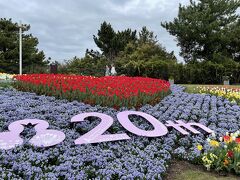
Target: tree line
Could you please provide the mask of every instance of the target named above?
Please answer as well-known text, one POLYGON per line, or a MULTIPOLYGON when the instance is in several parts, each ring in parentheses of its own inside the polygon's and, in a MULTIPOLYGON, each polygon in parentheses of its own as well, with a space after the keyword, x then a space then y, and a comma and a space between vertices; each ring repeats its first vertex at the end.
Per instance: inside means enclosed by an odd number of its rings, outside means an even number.
MULTIPOLYGON (((0 21, 0 72, 11 73, 18 73, 19 71, 19 25, 16 23, 12 22, 12 19, 1 18, 0 21)), ((49 63, 49 59, 46 59, 43 51, 39 51, 37 47, 38 43, 38 39, 31 34, 27 34, 26 32, 30 29, 30 25, 24 24, 22 26, 22 48, 23 54, 22 56, 24 60, 23 61, 23 73, 25 73, 44 72, 46 67, 49 63)))
MULTIPOLYGON (((86 75, 103 76, 105 72, 105 65, 114 63, 115 64, 118 75, 137 76, 143 76, 167 79, 174 78, 176 82, 183 83, 221 83, 223 76, 230 76, 232 83, 240 83, 240 15, 236 12, 240 6, 240 0, 190 0, 190 4, 184 6, 180 4, 178 14, 171 22, 161 22, 161 26, 176 38, 177 44, 180 48, 180 55, 184 58, 184 63, 179 63, 174 55, 174 52, 169 52, 158 42, 157 37, 152 31, 144 27, 138 32, 129 28, 122 31, 118 31, 114 30, 110 23, 104 22, 101 24, 97 34, 93 36, 93 40, 100 50, 86 49, 85 56, 81 58, 75 57, 59 65, 59 73, 69 73, 86 75)), ((1 19, 0 24, 0 71, 15 71, 17 62, 17 44, 14 36, 9 36, 5 37, 8 31, 16 31, 15 25, 9 20, 1 19)), ((27 67, 26 72, 30 71, 31 64, 35 63, 39 65, 45 66, 47 62, 43 52, 37 50, 36 46, 39 41, 31 35, 25 35, 24 39, 31 48, 26 48, 29 52, 25 56, 27 67)))

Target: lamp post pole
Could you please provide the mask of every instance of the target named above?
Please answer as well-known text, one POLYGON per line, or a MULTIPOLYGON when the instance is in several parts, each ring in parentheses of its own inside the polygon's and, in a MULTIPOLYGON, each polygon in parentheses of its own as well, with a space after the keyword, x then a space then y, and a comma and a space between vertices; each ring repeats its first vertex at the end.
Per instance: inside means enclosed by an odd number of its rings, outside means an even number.
POLYGON ((20 20, 19 33, 19 74, 22 75, 22 24, 20 20))

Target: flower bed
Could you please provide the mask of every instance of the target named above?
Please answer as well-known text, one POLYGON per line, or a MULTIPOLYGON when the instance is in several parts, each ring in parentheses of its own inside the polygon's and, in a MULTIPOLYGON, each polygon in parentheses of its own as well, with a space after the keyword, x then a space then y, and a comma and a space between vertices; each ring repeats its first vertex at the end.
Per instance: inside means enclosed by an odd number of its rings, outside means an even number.
POLYGON ((5 81, 12 80, 15 75, 14 74, 0 73, 0 81, 5 81))
MULTIPOLYGON (((166 171, 170 164, 170 160, 174 157, 201 163, 201 154, 196 145, 202 144, 205 151, 209 146, 206 134, 192 135, 182 136, 177 130, 171 130, 167 135, 157 138, 152 138, 137 136, 126 131, 117 121, 116 115, 118 112, 128 109, 123 107, 118 110, 111 108, 89 105, 75 101, 59 100, 54 97, 44 96, 38 96, 34 93, 25 92, 21 92, 14 90, 0 90, 0 132, 6 131, 9 124, 14 121, 29 118, 36 118, 49 121, 50 129, 60 130, 66 134, 66 139, 61 143, 55 146, 47 148, 39 148, 31 146, 28 141, 34 134, 34 129, 26 126, 22 136, 25 140, 24 145, 8 150, 0 150, 0 178, 11 179, 60 179, 145 179, 159 179, 163 178, 166 171), (82 112, 101 112, 109 115, 114 118, 114 124, 112 128, 108 129, 107 133, 119 133, 126 132, 132 139, 128 140, 110 142, 106 142, 95 144, 75 145, 74 140, 96 126, 100 121, 95 118, 89 118, 85 121, 74 124, 70 122, 71 117, 82 112)), ((240 129, 240 107, 231 103, 227 100, 223 98, 204 94, 190 94, 181 92, 182 88, 178 86, 173 86, 172 91, 174 93, 166 97, 160 102, 154 106, 148 105, 143 106, 138 110, 153 116, 163 123, 169 120, 182 120, 186 122, 198 122, 214 130, 218 138, 228 132, 235 132, 240 129)), ((134 115, 130 120, 138 127, 145 130, 151 130, 152 126, 144 119, 134 115)))
POLYGON ((35 92, 39 94, 50 95, 60 98, 71 100, 76 100, 90 104, 96 104, 104 106, 108 106, 118 108, 123 106, 128 107, 140 107, 145 104, 155 104, 160 101, 164 97, 169 94, 169 90, 170 86, 169 82, 163 80, 150 78, 134 77, 109 76, 105 77, 100 77, 68 75, 60 75, 38 74, 28 75, 16 76, 17 81, 18 81, 15 85, 16 88, 23 91, 28 91, 35 92))
MULTIPOLYGON (((211 148, 208 147, 202 155, 202 161, 204 165, 207 169, 208 170, 214 169, 215 171, 222 172, 226 171, 231 172, 235 172, 235 173, 240 175, 240 131, 237 131, 234 133, 229 134, 228 132, 223 136, 219 138, 219 140, 216 139, 215 134, 212 139, 208 139, 208 144, 211 148)), ((203 146, 199 144, 197 147, 199 151, 201 151, 203 146)))
POLYGON ((240 104, 240 88, 221 87, 217 87, 217 86, 214 87, 200 86, 198 87, 193 91, 200 93, 202 93, 211 94, 217 96, 221 96, 228 99, 232 102, 236 102, 236 103, 240 104))

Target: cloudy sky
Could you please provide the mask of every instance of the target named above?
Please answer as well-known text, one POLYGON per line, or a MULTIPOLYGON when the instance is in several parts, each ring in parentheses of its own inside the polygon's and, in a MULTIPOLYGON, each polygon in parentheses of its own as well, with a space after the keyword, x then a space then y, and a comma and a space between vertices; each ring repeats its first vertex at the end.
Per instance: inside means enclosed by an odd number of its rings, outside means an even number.
POLYGON ((127 28, 140 30, 144 26, 153 31, 157 36, 160 43, 169 51, 174 51, 181 62, 181 58, 178 56, 179 50, 173 36, 170 36, 166 30, 160 26, 160 23, 164 21, 170 21, 177 16, 179 3, 184 4, 188 4, 190 0, 30 0, 0 0, 0 17, 5 18, 11 18, 15 22, 21 21, 26 24, 30 24, 31 28, 30 32, 39 39, 39 49, 45 52, 46 56, 61 62, 66 59, 69 59, 75 56, 82 57, 84 55, 86 48, 93 49, 97 49, 97 48, 93 40, 93 34, 97 34, 100 24, 104 21, 110 22, 115 30, 123 30, 127 28))

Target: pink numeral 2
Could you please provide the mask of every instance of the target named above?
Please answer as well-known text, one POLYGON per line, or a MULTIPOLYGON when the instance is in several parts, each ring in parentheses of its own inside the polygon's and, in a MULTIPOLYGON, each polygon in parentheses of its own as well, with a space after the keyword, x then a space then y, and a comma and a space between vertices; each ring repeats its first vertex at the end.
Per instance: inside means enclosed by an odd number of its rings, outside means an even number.
POLYGON ((164 135, 168 133, 168 130, 165 125, 152 116, 142 112, 134 111, 124 111, 117 114, 117 117, 120 123, 124 128, 133 133, 140 136, 153 137, 163 136, 164 135), (140 129, 133 124, 129 119, 128 116, 130 115, 138 115, 143 117, 148 121, 154 126, 154 130, 150 131, 148 131, 140 129))
POLYGON ((35 125, 36 135, 31 138, 29 142, 34 145, 40 147, 46 147, 55 145, 61 142, 65 139, 65 135, 63 132, 56 130, 48 130, 49 125, 47 121, 36 119, 25 119, 23 120, 19 120, 12 123, 8 126, 9 132, 4 132, 0 133, 0 149, 9 149, 13 148, 17 145, 21 145, 23 143, 23 139, 20 137, 20 133, 24 130, 24 125, 31 124, 31 125, 35 125))
POLYGON ((71 122, 79 122, 84 121, 85 118, 93 116, 94 117, 99 117, 101 120, 100 124, 94 128, 90 131, 83 135, 79 138, 74 141, 76 145, 77 144, 81 144, 94 143, 111 141, 122 140, 126 139, 130 139, 130 137, 126 134, 125 133, 119 134, 103 134, 113 123, 113 118, 107 115, 101 113, 93 112, 88 112, 90 113, 86 113, 75 115, 77 116, 72 117, 71 122))

